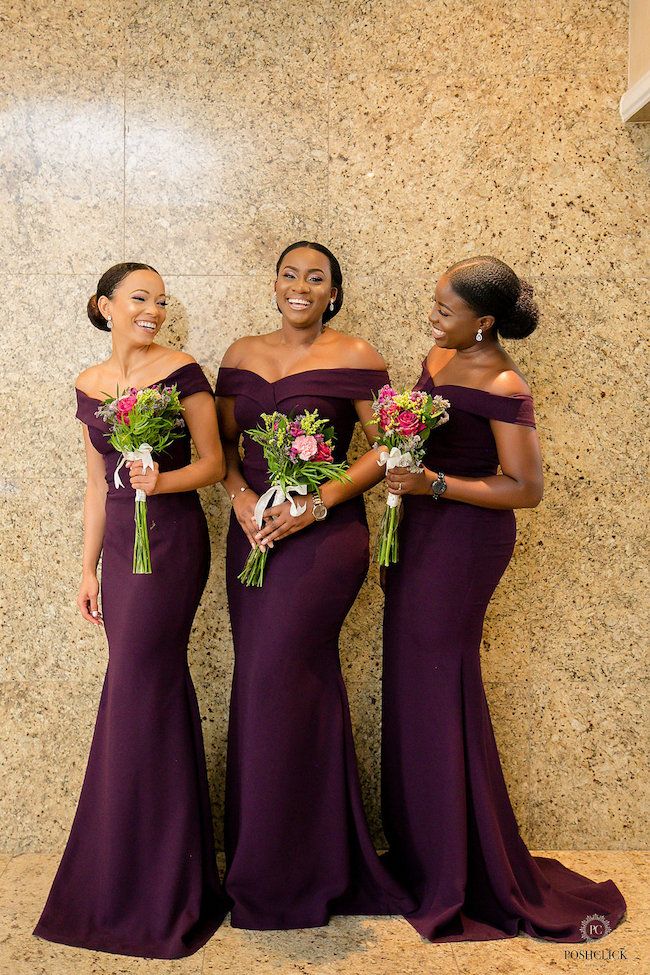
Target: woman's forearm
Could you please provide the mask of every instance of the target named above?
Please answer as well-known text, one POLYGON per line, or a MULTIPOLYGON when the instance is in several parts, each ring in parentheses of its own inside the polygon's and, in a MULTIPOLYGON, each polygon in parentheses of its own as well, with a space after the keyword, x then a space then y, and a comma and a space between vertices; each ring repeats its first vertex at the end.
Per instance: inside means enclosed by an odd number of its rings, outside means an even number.
POLYGON ((225 465, 222 454, 201 457, 192 463, 176 470, 161 473, 156 484, 155 494, 181 493, 194 490, 214 484, 222 480, 225 473, 225 465))
MULTIPOLYGON (((515 509, 535 507, 541 502, 543 491, 543 481, 524 480, 520 481, 506 474, 497 474, 479 478, 445 475, 447 489, 440 499, 456 500, 482 507, 497 509, 515 509)), ((425 474, 429 487, 437 478, 439 473, 426 469, 425 474)))
POLYGON ((243 476, 241 469, 241 460, 238 442, 224 439, 223 444, 226 467, 225 475, 222 480, 222 484, 228 495, 237 494, 243 488, 248 487, 247 483, 243 476))
POLYGON ((106 519, 105 510, 107 489, 106 484, 98 485, 89 483, 86 490, 84 501, 84 525, 82 567, 84 573, 96 574, 97 567, 103 546, 106 519))
POLYGON ((322 500, 326 507, 333 507, 358 495, 363 493, 381 481, 385 473, 384 467, 378 463, 379 452, 372 448, 351 465, 347 472, 350 480, 345 482, 329 481, 323 484, 319 490, 322 500))

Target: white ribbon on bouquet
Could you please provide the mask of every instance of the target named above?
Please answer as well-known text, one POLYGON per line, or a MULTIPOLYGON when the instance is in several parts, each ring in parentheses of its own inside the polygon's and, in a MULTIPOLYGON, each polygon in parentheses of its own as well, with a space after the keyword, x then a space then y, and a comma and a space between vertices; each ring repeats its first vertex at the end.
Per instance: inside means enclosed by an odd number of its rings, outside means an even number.
POLYGON ((290 515, 297 517, 305 512, 307 507, 307 503, 300 505, 296 504, 295 499, 291 496, 293 493, 303 496, 307 494, 307 485, 302 484, 294 486, 288 486, 285 491, 278 485, 273 485, 265 492, 260 497, 255 507, 254 514, 257 525, 261 528, 263 524, 263 513, 267 507, 282 503, 286 500, 290 500, 290 515))
MULTIPOLYGON (((141 461, 143 466, 143 474, 149 469, 154 470, 154 465, 152 457, 152 446, 147 443, 143 443, 136 450, 123 452, 114 472, 114 484, 117 489, 124 486, 120 476, 119 472, 126 462, 141 461)), ((146 493, 140 489, 136 489, 135 501, 142 501, 146 500, 146 493)))
MULTIPOLYGON (((396 467, 404 467, 408 468, 410 472, 415 473, 421 469, 410 451, 402 452, 399 447, 393 446, 388 452, 385 448, 381 448, 377 462, 378 466, 386 466, 386 472, 396 467)), ((399 495, 388 493, 387 500, 387 507, 395 508, 400 505, 401 499, 399 495)))

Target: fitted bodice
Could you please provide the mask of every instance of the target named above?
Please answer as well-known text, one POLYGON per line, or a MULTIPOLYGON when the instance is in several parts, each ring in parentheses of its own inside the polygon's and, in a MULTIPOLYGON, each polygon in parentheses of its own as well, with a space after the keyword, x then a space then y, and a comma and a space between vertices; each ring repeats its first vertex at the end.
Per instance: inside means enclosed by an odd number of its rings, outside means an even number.
MULTIPOLYGON (((115 489, 113 475, 121 454, 114 449, 107 437, 109 429, 105 421, 94 415, 102 401, 88 395, 76 388, 77 410, 76 415, 88 428, 90 440, 97 451, 103 455, 109 496, 132 497, 134 492, 130 485, 128 476, 121 476, 125 488, 115 489)), ((176 384, 181 399, 198 392, 207 392, 212 394, 211 386, 198 363, 187 363, 146 388, 162 383, 169 386, 176 384)), ((173 442, 163 453, 154 455, 162 472, 177 469, 191 463, 191 443, 189 433, 186 428, 184 435, 173 442)))
POLYGON ((527 394, 504 396, 469 387, 454 385, 435 385, 424 361, 421 377, 414 388, 446 399, 450 402, 449 421, 432 432, 429 437, 424 463, 427 468, 459 476, 481 477, 496 474, 499 462, 495 439, 490 424, 491 419, 535 428, 532 397, 527 394))
POLYGON ((222 366, 219 371, 215 391, 217 395, 235 397, 235 420, 243 436, 244 453, 242 467, 244 476, 253 489, 260 492, 268 486, 267 466, 261 446, 252 441, 245 431, 258 426, 261 413, 271 413, 276 410, 286 414, 294 414, 307 410, 318 409, 320 416, 328 419, 336 432, 334 451, 334 461, 344 463, 358 416, 354 404, 354 400, 371 400, 373 396, 389 379, 385 370, 338 368, 307 370, 270 382, 254 372, 243 368, 222 366))

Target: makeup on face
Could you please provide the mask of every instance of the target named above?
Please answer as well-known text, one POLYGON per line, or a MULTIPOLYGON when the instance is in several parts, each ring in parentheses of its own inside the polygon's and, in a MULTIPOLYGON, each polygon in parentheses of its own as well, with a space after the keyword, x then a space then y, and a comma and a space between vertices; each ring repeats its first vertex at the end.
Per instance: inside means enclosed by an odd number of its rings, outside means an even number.
POLYGON ((291 320, 305 324, 310 324, 321 317, 332 297, 331 274, 327 257, 308 248, 298 248, 289 253, 278 274, 275 287, 277 301, 281 312, 291 320))
POLYGON ((167 297, 160 277, 152 272, 138 271, 128 276, 115 293, 112 300, 113 310, 113 324, 124 322, 143 339, 154 339, 166 318, 167 297))
POLYGON ((465 349, 474 344, 478 318, 474 310, 454 291, 449 279, 444 274, 437 283, 433 306, 429 316, 433 336, 436 346, 443 348, 456 349, 465 349))

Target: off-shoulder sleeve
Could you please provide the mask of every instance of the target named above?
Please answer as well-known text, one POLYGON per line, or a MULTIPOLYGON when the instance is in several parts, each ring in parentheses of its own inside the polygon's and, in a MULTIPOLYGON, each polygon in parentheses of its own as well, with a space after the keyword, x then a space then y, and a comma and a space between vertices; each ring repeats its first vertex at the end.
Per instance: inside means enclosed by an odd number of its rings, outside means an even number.
POLYGON ((355 400, 372 400, 380 388, 390 382, 388 372, 384 370, 360 369, 340 369, 336 383, 336 394, 355 400))
MULTIPOLYGON (((532 427, 536 427, 532 397, 528 394, 518 394, 514 396, 503 396, 476 389, 461 387, 449 388, 452 407, 456 404, 461 408, 482 416, 499 421, 532 427)), ((442 386, 442 395, 448 395, 447 391, 442 386)), ((438 392, 438 388, 434 388, 434 392, 438 392)))
POLYGON ((236 368, 223 366, 219 368, 214 391, 215 396, 224 396, 235 395, 241 390, 242 378, 241 372, 236 368))
POLYGON ((503 421, 536 428, 533 401, 531 396, 527 394, 519 394, 511 397, 495 397, 496 403, 493 409, 494 415, 492 418, 503 421))
POLYGON ((84 424, 88 426, 94 425, 98 426, 102 424, 95 416, 95 412, 99 405, 99 402, 75 387, 76 400, 77 406, 75 416, 84 424))
POLYGON ((212 388, 201 367, 198 363, 188 363, 174 372, 164 383, 170 385, 176 382, 180 399, 199 392, 207 392, 212 396, 212 388))

